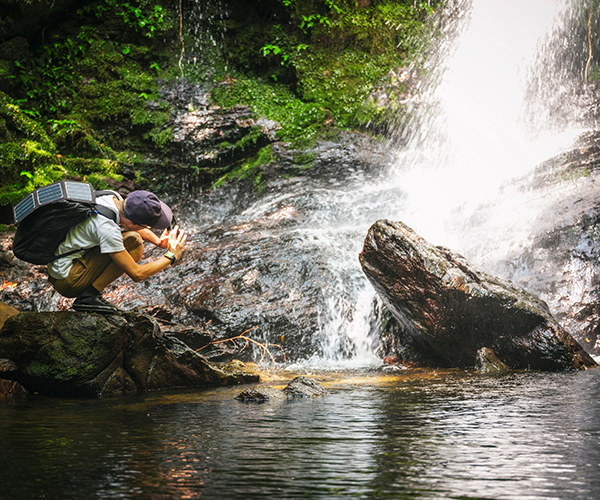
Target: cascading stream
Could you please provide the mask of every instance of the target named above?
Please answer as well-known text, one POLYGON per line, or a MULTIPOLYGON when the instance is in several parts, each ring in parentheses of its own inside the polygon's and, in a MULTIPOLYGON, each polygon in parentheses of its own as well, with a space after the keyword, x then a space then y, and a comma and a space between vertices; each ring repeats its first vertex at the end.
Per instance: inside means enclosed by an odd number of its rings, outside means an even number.
MULTIPOLYGON (((511 189, 510 179, 525 176, 538 164, 569 144, 582 124, 575 109, 560 113, 561 121, 531 119, 522 113, 526 109, 535 116, 557 116, 556 110, 545 112, 543 92, 524 92, 527 82, 553 81, 563 87, 568 79, 538 56, 550 32, 566 33, 564 26, 557 31, 556 20, 566 20, 564 0, 507 1, 475 0, 469 5, 457 4, 447 17, 451 25, 440 30, 447 35, 422 71, 414 71, 415 77, 424 80, 423 90, 408 104, 410 123, 400 120, 393 159, 375 173, 349 167, 341 175, 303 176, 286 185, 285 192, 274 189, 233 217, 236 224, 271 219, 277 211, 296 211, 302 215, 284 227, 263 227, 260 234, 279 243, 285 238, 290 259, 304 260, 306 266, 322 265, 330 278, 321 291, 324 297, 318 312, 318 332, 311 332, 312 352, 299 365, 321 368, 347 368, 379 365, 377 324, 381 305, 357 260, 369 227, 379 219, 401 220, 434 244, 446 246, 461 253, 482 270, 495 273, 515 249, 526 245, 533 223, 553 196, 511 189)), ((201 206, 201 224, 231 216, 218 200, 214 207, 201 206)), ((241 279, 250 282, 262 271, 250 269, 241 279)), ((296 291, 291 291, 287 300, 293 302, 296 291)), ((285 281, 285 275, 272 278, 285 281)))
MULTIPOLYGON (((432 61, 438 67, 428 68, 440 82, 425 98, 430 102, 415 103, 411 120, 417 120, 419 131, 398 151, 388 177, 340 190, 331 189, 320 195, 330 199, 322 205, 336 208, 317 214, 311 224, 311 232, 326 238, 332 263, 342 274, 360 274, 356 260, 369 225, 380 218, 403 221, 431 242, 443 245, 462 253, 474 263, 491 272, 514 248, 525 244, 535 218, 544 208, 545 200, 538 197, 527 199, 527 193, 514 193, 505 186, 511 178, 524 176, 538 164, 572 141, 577 132, 576 127, 555 131, 550 123, 544 124, 546 129, 527 130, 523 116, 525 72, 543 38, 565 7, 560 0, 541 0, 534 2, 475 0, 456 39, 451 34, 432 61), (491 204, 496 208, 477 214, 482 205, 491 204), (346 241, 344 250, 339 248, 338 241, 346 241)), ((366 338, 372 318, 372 303, 375 297, 371 287, 357 276, 354 300, 331 298, 329 316, 323 323, 322 335, 325 348, 316 363, 330 365, 332 361, 360 364, 378 363, 372 356, 376 340, 366 338), (340 349, 340 331, 352 336, 356 348, 349 354, 340 349)), ((552 79, 551 73, 540 77, 552 79)))

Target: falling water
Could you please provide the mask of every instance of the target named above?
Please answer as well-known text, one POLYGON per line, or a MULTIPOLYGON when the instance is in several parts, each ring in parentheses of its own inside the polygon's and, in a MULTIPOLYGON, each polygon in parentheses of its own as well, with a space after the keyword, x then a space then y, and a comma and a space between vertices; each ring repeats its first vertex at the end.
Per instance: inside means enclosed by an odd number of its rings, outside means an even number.
POLYGON ((510 179, 525 176, 538 164, 571 142, 582 123, 563 114, 545 110, 540 91, 525 93, 527 82, 567 82, 539 55, 559 20, 566 18, 564 0, 540 0, 520 1, 474 0, 458 3, 440 13, 446 18, 436 20, 436 29, 444 35, 435 54, 428 54, 424 69, 413 72, 423 83, 422 89, 407 106, 404 119, 399 119, 397 136, 390 143, 395 152, 393 162, 377 174, 348 168, 343 178, 316 179, 305 177, 286 187, 285 194, 278 191, 263 196, 237 216, 236 220, 250 221, 268 217, 283 201, 297 207, 304 207, 301 220, 284 229, 289 238, 312 258, 316 251, 332 276, 319 317, 319 331, 312 334, 317 344, 313 356, 302 364, 306 366, 348 367, 379 365, 377 325, 382 305, 362 272, 357 259, 369 226, 379 219, 401 220, 434 244, 446 246, 461 253, 484 270, 495 272, 516 247, 524 245, 538 214, 544 210, 545 201, 511 189, 510 179), (543 121, 532 119, 523 113, 526 108, 536 117, 547 116, 543 121), (561 115, 561 122, 549 118, 561 115))
MULTIPOLYGON (((311 221, 332 244, 331 258, 343 263, 344 273, 359 273, 356 258, 369 225, 381 218, 403 221, 432 243, 444 245, 462 253, 484 269, 493 271, 515 246, 523 245, 538 214, 544 209, 543 199, 516 199, 508 186, 510 178, 526 176, 535 166, 569 144, 578 132, 576 123, 565 124, 558 132, 549 121, 534 130, 523 116, 525 76, 543 39, 565 8, 561 0, 538 0, 534 2, 475 0, 470 9, 459 5, 462 17, 450 21, 458 24, 440 44, 438 53, 429 60, 435 67, 429 69, 436 84, 421 96, 425 101, 414 103, 410 123, 400 123, 399 129, 404 136, 407 128, 414 129, 411 137, 403 139, 388 177, 364 184, 356 183, 351 190, 328 191, 329 205, 338 207, 344 218, 340 220, 331 212, 318 214, 319 221, 311 221), (349 242, 344 252, 335 244, 341 240, 349 242)), ((375 341, 365 338, 373 319, 371 305, 375 298, 370 286, 362 279, 353 302, 331 298, 329 318, 323 324, 324 357, 329 361, 340 358, 339 340, 341 331, 353 336, 356 348, 350 357, 353 363, 377 362, 372 357, 375 341), (350 321, 341 311, 344 307, 353 309, 350 321)), ((552 81, 552 74, 537 75, 552 81)))
MULTIPOLYGON (((556 67, 541 63, 540 53, 546 53, 563 40, 556 40, 557 32, 564 34, 570 6, 561 0, 511 1, 475 0, 470 7, 458 6, 459 18, 450 19, 455 25, 429 62, 433 66, 427 69, 434 84, 422 94, 423 101, 412 104, 411 122, 400 122, 399 131, 403 135, 390 176, 380 183, 370 183, 352 195, 361 200, 361 209, 350 213, 350 225, 360 227, 355 241, 358 248, 369 224, 380 218, 403 221, 431 242, 449 247, 463 254, 476 265, 488 271, 501 274, 502 264, 517 249, 525 246, 532 233, 532 227, 553 199, 551 195, 511 189, 511 179, 525 177, 539 164, 570 144, 585 124, 572 101, 560 114, 560 121, 552 118, 540 89, 537 94, 525 93, 526 86, 532 81, 565 86, 570 74, 556 67), (545 121, 535 120, 536 116, 546 116, 545 121), (406 137, 406 129, 411 129, 412 136, 406 137)), ((353 329, 368 332, 368 310, 361 315, 358 310, 370 288, 365 284, 355 313, 353 329)))
MULTIPOLYGON (((458 38, 454 54, 448 61, 444 52, 432 61, 439 65, 440 57, 447 65, 440 82, 427 98, 435 102, 435 116, 419 116, 421 132, 405 150, 399 152, 394 184, 408 191, 408 199, 402 211, 403 220, 432 242, 445 245, 475 257, 470 248, 477 244, 470 237, 469 219, 482 205, 496 199, 501 187, 505 187, 511 178, 524 176, 542 161, 571 143, 577 131, 570 127, 557 133, 546 122, 543 129, 534 130, 527 126, 523 111, 526 105, 524 93, 527 70, 544 36, 554 25, 558 13, 564 12, 562 0, 538 0, 534 2, 500 2, 476 0, 473 4, 466 26, 458 38)), ((513 233, 524 219, 532 220, 534 215, 510 210, 512 200, 490 216, 503 218, 485 221, 499 227, 511 224, 513 233)), ((539 77, 551 80, 555 77, 551 68, 536 68, 547 73, 539 77)), ((496 229, 488 226, 483 230, 496 237, 496 229)), ((479 231, 474 237, 481 242, 482 235, 479 231)))

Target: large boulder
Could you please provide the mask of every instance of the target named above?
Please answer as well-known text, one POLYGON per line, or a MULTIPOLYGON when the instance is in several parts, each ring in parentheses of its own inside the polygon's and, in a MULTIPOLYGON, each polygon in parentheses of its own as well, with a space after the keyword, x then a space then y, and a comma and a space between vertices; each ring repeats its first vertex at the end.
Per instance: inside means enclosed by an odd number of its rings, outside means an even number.
POLYGON ((17 381, 31 392, 62 396, 92 397, 150 390, 227 385, 257 381, 259 377, 256 373, 240 370, 226 372, 212 364, 178 339, 163 334, 155 321, 144 315, 132 313, 117 315, 103 315, 68 312, 22 313, 8 318, 0 332, 0 369, 2 378, 17 381))
POLYGON ((396 354, 405 359, 429 366, 466 368, 475 366, 478 351, 484 347, 491 348, 502 362, 515 369, 555 370, 582 369, 596 366, 595 362, 582 348, 552 317, 545 303, 533 295, 509 282, 473 269, 465 259, 447 249, 431 245, 402 223, 383 220, 374 224, 369 230, 360 259, 365 274, 378 292, 399 324, 396 354))

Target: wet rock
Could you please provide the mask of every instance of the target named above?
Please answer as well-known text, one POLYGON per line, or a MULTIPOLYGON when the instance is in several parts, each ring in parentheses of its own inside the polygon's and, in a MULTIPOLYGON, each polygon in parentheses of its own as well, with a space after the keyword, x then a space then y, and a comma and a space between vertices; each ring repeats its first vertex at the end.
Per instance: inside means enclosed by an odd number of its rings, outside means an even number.
POLYGON ((476 369, 482 373, 494 373, 510 371, 510 368, 498 358, 492 350, 486 347, 482 347, 477 353, 476 365, 476 369))
POLYGON ((267 386, 255 386, 244 391, 235 398, 244 402, 256 402, 261 403, 269 401, 283 401, 288 399, 313 397, 327 394, 327 392, 320 383, 310 378, 303 376, 299 376, 295 378, 282 390, 267 386))
POLYGON ((282 390, 267 386, 253 387, 246 390, 236 397, 237 400, 244 402, 251 402, 262 403, 270 401, 283 401, 288 399, 288 397, 282 390))
POLYGON ((213 362, 212 364, 228 375, 239 376, 247 376, 250 374, 254 374, 258 377, 263 378, 263 374, 256 364, 252 363, 245 363, 237 359, 233 359, 233 360, 225 362, 213 362))
POLYGON ((17 372, 17 365, 11 360, 3 358, 0 358, 0 375, 9 375, 17 372))
POLYGON ((163 334, 155 321, 146 316, 133 313, 118 315, 106 315, 60 312, 50 313, 22 313, 8 319, 0 332, 0 357, 8 360, 15 365, 2 377, 19 382, 31 392, 51 395, 85 397, 95 397, 104 395, 174 388, 217 386, 256 381, 260 378, 254 373, 227 374, 213 365, 178 339, 163 334))
POLYGON ((398 355, 394 354, 389 356, 385 356, 383 359, 384 364, 394 367, 400 367, 405 369, 410 368, 414 368, 417 366, 416 363, 400 358, 398 355))
MULTIPOLYGON (((540 164, 531 176, 516 181, 508 188, 530 193, 529 202, 537 207, 544 207, 539 215, 531 224, 531 236, 525 244, 519 246, 492 271, 506 277, 539 297, 547 303, 553 315, 591 355, 600 355, 600 241, 598 231, 600 223, 600 205, 598 201, 598 184, 600 180, 600 131, 586 133, 578 138, 572 148, 540 164)), ((529 211, 526 204, 522 212, 529 211)))
POLYGON ((479 349, 489 346, 510 368, 549 370, 584 369, 597 366, 595 362, 569 334, 554 320, 543 301, 509 282, 473 269, 465 259, 445 248, 432 246, 402 223, 382 220, 376 223, 369 229, 360 258, 363 270, 400 325, 399 329, 401 352, 396 353, 399 357, 415 361, 425 366, 466 368, 473 366, 479 349))
POLYGON ((299 376, 292 380, 282 391, 290 398, 303 398, 324 395, 327 393, 321 384, 313 379, 303 376, 299 376))
MULTIPOLYGON (((239 160, 251 156, 261 148, 275 140, 275 133, 280 127, 278 123, 255 117, 249 107, 239 105, 225 110, 211 102, 211 89, 181 79, 173 86, 165 87, 162 92, 163 96, 171 106, 171 118, 169 124, 173 132, 173 137, 170 167, 157 172, 163 181, 170 182, 169 177, 174 173, 178 175, 194 174, 194 181, 202 185, 213 181, 233 168, 239 160)), ((227 80, 220 85, 230 85, 227 80)), ((162 182, 152 173, 153 178, 162 182)))
POLYGON ((20 396, 24 395, 28 393, 26 389, 20 384, 14 381, 8 380, 0 379, 0 397, 9 398, 16 396, 20 396))
POLYGON ((8 318, 17 314, 19 314, 19 310, 7 304, 3 303, 0 302, 0 330, 8 318))
MULTIPOLYGON (((382 173, 391 159, 386 148, 363 134, 347 134, 334 141, 320 143, 306 151, 291 151, 279 142, 273 146, 273 162, 260 168, 262 187, 231 185, 225 189, 195 192, 192 180, 174 175, 171 182, 181 182, 172 191, 174 212, 189 235, 182 259, 159 274, 136 284, 125 276, 106 288, 105 297, 125 310, 149 313, 159 321, 164 332, 177 337, 212 360, 240 359, 258 361, 263 354, 270 361, 269 355, 252 343, 242 351, 243 341, 235 348, 227 342, 202 348, 208 340, 221 341, 244 333, 268 347, 276 362, 319 356, 327 346, 323 339, 330 324, 340 331, 340 356, 350 356, 356 349, 354 342, 346 333, 353 320, 355 297, 365 286, 364 276, 356 264, 340 273, 339 262, 346 255, 355 262, 355 243, 363 238, 363 229, 350 227, 332 246, 328 240, 338 229, 334 220, 345 218, 343 213, 331 215, 331 228, 321 231, 322 215, 330 212, 333 201, 327 194, 332 186, 345 186, 350 193, 382 173)), ((59 296, 48 283, 44 268, 25 265, 25 270, 12 266, 1 270, 7 282, 15 283, 15 287, 0 291, 0 299, 24 311, 70 310, 73 301, 59 296)), ((143 258, 150 260, 160 255, 160 250, 148 245, 143 258)), ((10 237, 0 235, 0 242, 8 250, 10 237)))

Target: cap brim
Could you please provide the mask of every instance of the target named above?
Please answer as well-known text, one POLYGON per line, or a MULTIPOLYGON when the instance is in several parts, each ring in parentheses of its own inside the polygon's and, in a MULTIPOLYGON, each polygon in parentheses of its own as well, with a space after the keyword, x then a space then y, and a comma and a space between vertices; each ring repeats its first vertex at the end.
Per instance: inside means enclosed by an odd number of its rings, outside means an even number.
POLYGON ((173 217, 171 209, 166 204, 161 201, 161 215, 159 219, 152 227, 156 229, 164 229, 169 227, 171 223, 173 217))

